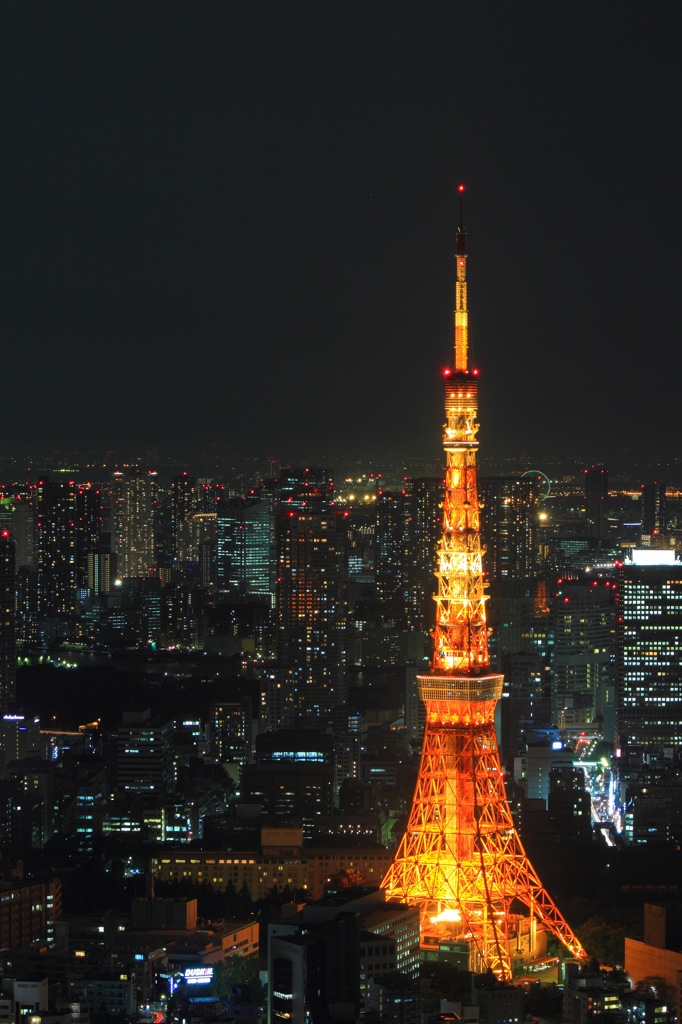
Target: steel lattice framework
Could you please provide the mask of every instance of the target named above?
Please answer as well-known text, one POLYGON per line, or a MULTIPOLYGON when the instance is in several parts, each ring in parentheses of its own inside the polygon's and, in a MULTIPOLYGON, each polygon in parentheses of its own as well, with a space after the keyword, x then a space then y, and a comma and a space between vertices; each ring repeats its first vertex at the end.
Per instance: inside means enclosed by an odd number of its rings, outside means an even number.
POLYGON ((503 676, 490 674, 477 488, 477 370, 469 370, 465 235, 461 225, 457 235, 457 275, 455 321, 455 367, 444 372, 446 421, 444 431, 446 466, 442 538, 438 554, 434 655, 429 673, 418 677, 420 695, 426 706, 426 722, 419 774, 407 827, 392 865, 382 883, 387 895, 421 907, 422 947, 446 938, 468 941, 472 971, 492 970, 500 979, 511 980, 511 946, 518 920, 511 904, 523 904, 530 914, 531 935, 537 925, 556 936, 574 957, 585 958, 585 952, 540 881, 527 856, 515 828, 505 790, 494 724, 495 707, 502 693, 503 676))

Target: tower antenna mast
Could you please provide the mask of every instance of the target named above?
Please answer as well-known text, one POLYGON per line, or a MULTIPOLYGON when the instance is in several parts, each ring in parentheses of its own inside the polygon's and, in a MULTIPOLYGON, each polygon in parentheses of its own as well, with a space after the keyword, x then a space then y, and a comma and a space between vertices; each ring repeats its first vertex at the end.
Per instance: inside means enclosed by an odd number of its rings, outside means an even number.
POLYGON ((457 231, 456 242, 456 288, 454 321, 455 373, 468 372, 468 311, 467 288, 467 255, 466 236, 463 225, 463 201, 465 186, 461 183, 458 187, 460 206, 460 223, 457 231))

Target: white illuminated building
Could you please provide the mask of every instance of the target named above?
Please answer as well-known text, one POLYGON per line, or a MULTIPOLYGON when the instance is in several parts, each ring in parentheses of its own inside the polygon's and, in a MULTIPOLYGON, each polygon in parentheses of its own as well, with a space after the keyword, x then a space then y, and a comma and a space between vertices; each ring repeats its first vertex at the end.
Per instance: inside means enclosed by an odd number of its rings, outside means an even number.
POLYGON ((637 549, 632 552, 632 560, 620 565, 618 644, 618 729, 621 741, 649 752, 671 756, 674 749, 682 746, 682 565, 673 549, 637 549))

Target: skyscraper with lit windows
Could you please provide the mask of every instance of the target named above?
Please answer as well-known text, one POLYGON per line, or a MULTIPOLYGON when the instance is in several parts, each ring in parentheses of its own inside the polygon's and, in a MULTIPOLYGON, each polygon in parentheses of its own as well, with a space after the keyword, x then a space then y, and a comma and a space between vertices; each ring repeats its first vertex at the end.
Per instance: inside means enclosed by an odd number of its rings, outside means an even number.
POLYGON ((76 485, 75 506, 75 538, 76 584, 78 588, 89 588, 89 567, 92 563, 93 558, 101 554, 101 538, 104 516, 104 496, 101 488, 93 483, 88 482, 76 485))
POLYGON ((157 475, 155 471, 130 470, 126 472, 114 472, 112 480, 112 510, 115 550, 118 561, 118 570, 121 578, 148 576, 156 571, 155 534, 155 513, 157 497, 157 475))
POLYGON ((503 698, 500 705, 500 744, 503 755, 508 757, 515 753, 520 740, 521 723, 549 713, 543 694, 543 662, 548 653, 546 644, 541 643, 548 633, 543 624, 545 602, 540 599, 542 585, 538 578, 539 566, 537 524, 539 497, 538 475, 519 476, 491 476, 479 478, 479 496, 481 503, 481 539, 485 554, 485 568, 490 584, 490 598, 487 609, 488 621, 492 628, 489 644, 491 664, 505 675, 503 698))
POLYGON ((618 599, 619 610, 617 699, 618 727, 621 743, 642 748, 653 753, 682 747, 682 563, 677 561, 672 550, 645 549, 633 552, 632 561, 620 565, 618 599))
POLYGON ((665 483, 658 481, 642 485, 641 498, 642 513, 641 528, 642 537, 653 537, 666 532, 668 524, 667 519, 667 496, 665 483))
POLYGON ((408 505, 409 513, 406 531, 408 615, 408 624, 413 630, 430 631, 432 623, 436 581, 433 570, 442 533, 441 511, 443 496, 443 477, 428 477, 409 480, 408 489, 408 505))
MULTIPOLYGON (((33 542, 31 546, 35 573, 38 613, 44 624, 49 620, 59 620, 63 625, 76 620, 80 592, 88 588, 88 562, 99 550, 103 513, 103 495, 96 485, 73 481, 51 480, 45 477, 28 491, 28 502, 32 507, 33 542)), ((24 535, 28 524, 26 504, 19 502, 13 518, 24 535)), ((24 538, 20 558, 25 566, 29 549, 24 538)))
POLYGON ((286 494, 279 506, 276 525, 277 547, 276 615, 278 660, 286 677, 291 718, 289 724, 313 717, 329 722, 337 709, 345 704, 347 694, 348 516, 336 508, 326 495, 312 495, 318 486, 305 487, 305 496, 295 489, 286 494))
POLYGON ((417 478, 406 481, 403 489, 379 493, 376 504, 376 578, 377 594, 384 619, 392 619, 412 630, 426 632, 430 629, 435 591, 433 568, 441 530, 440 516, 443 482, 441 478, 417 478))
POLYGON ((76 588, 78 582, 76 544, 77 494, 78 488, 74 481, 64 482, 44 478, 37 483, 33 497, 35 513, 35 560, 37 572, 38 606, 41 617, 72 619, 76 613, 76 588))
POLYGON ((173 554, 178 561, 182 562, 187 559, 190 541, 188 522, 197 505, 195 479, 186 472, 174 476, 171 482, 171 525, 173 554))
POLYGON ((603 716, 607 691, 612 691, 615 675, 616 617, 614 588, 611 581, 593 579, 588 581, 562 580, 550 602, 550 626, 552 661, 552 722, 563 728, 570 724, 587 723, 603 716))
POLYGON ((375 572, 377 596, 384 619, 405 622, 407 615, 407 597, 406 542, 407 495, 405 490, 379 492, 375 507, 375 572))
POLYGON ((0 712, 7 712, 14 705, 15 694, 17 652, 16 647, 16 586, 15 543, 10 529, 3 524, 0 529, 0 712))
POLYGON ((222 503, 217 518, 217 560, 218 588, 221 593, 251 599, 256 598, 271 605, 274 594, 275 568, 275 540, 273 498, 272 494, 264 494, 232 499, 222 503))
POLYGON ((538 479, 532 476, 508 477, 479 477, 479 496, 485 513, 481 521, 481 536, 486 554, 486 570, 491 581, 499 579, 528 579, 536 575, 538 566, 537 518, 539 498, 538 479))

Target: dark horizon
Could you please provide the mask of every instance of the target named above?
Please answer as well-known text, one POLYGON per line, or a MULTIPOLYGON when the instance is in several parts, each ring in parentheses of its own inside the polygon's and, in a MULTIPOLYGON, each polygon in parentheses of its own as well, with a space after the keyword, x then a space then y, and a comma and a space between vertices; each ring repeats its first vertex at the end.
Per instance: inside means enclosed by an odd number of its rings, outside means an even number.
MULTIPOLYGON (((54 480, 64 479, 70 473, 80 481, 106 482, 112 472, 128 467, 159 472, 159 483, 166 485, 173 476, 186 472, 197 478, 204 476, 238 487, 240 483, 247 489, 289 467, 320 466, 332 471, 336 488, 343 490, 344 482, 360 473, 375 477, 379 486, 394 487, 403 479, 444 476, 442 459, 437 451, 429 458, 404 458, 398 453, 388 453, 384 459, 364 458, 360 455, 328 453, 319 459, 306 458, 306 452, 292 452, 290 457, 276 458, 262 454, 210 451, 182 453, 152 448, 139 450, 132 447, 128 450, 109 451, 57 450, 35 453, 32 458, 0 458, 0 488, 37 481, 42 475, 54 480)), ((484 477, 503 476, 514 477, 538 470, 554 483, 580 485, 583 472, 591 466, 601 466, 607 470, 610 489, 615 490, 657 482, 665 484, 668 489, 682 491, 682 456, 666 460, 662 458, 635 460, 628 457, 603 459, 575 454, 571 456, 548 452, 539 458, 528 452, 519 452, 509 457, 494 458, 481 451, 478 458, 479 474, 484 477)))

